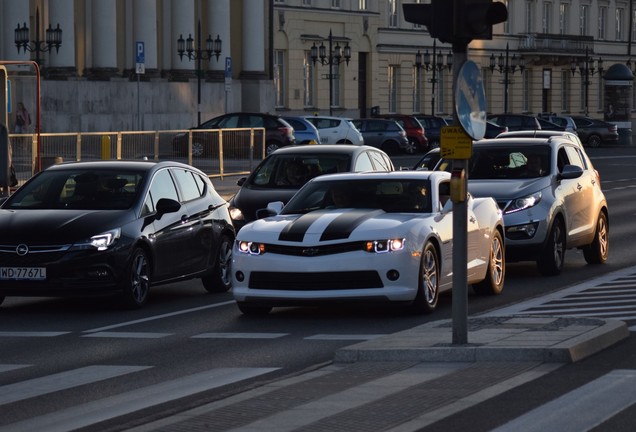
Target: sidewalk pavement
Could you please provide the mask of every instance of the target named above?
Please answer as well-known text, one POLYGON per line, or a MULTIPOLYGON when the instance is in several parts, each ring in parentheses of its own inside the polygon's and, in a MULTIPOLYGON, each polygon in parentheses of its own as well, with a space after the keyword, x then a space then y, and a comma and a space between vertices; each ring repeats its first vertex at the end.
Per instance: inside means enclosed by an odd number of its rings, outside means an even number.
POLYGON ((435 321, 390 335, 380 337, 337 350, 332 364, 272 382, 218 401, 147 424, 131 431, 195 431, 199 430, 260 432, 267 431, 379 431, 408 432, 417 430, 552 371, 565 364, 581 360, 628 337, 630 332, 623 321, 588 318, 532 316, 478 316, 467 318, 467 345, 452 344, 453 324, 451 320, 435 321))
POLYGON ((240 187, 237 185, 237 181, 242 177, 246 177, 246 175, 241 175, 239 176, 232 176, 216 177, 210 178, 213 184, 215 189, 224 199, 228 200, 237 192, 240 187))

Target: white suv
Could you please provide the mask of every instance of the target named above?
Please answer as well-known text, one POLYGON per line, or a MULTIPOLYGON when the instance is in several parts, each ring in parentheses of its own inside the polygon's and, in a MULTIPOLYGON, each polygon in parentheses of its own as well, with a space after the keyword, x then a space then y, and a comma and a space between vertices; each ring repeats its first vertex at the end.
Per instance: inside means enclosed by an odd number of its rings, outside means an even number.
POLYGON ((345 144, 364 145, 364 140, 362 135, 352 122, 352 119, 346 118, 326 116, 305 116, 305 118, 315 125, 319 132, 320 138, 322 144, 345 144))

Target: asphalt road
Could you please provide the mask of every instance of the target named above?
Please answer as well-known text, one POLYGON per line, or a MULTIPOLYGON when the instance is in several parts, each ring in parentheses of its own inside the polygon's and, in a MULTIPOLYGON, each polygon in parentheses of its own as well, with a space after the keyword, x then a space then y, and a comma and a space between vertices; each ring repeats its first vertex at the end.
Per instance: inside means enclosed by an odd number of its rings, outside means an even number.
MULTIPOLYGON (((112 413, 113 419, 103 418, 89 430, 122 430, 129 426, 221 398, 240 391, 329 362, 338 348, 379 335, 393 333, 429 321, 451 317, 451 296, 443 296, 436 312, 429 316, 406 316, 398 309, 373 308, 282 308, 263 318, 249 318, 241 315, 228 294, 207 294, 198 280, 155 288, 147 308, 136 311, 120 310, 116 303, 102 299, 50 299, 8 298, 0 309, 0 410, 0 431, 19 430, 19 424, 45 424, 52 416, 65 414, 80 421, 89 419, 87 412, 112 413), (221 377, 209 383, 198 378, 211 371, 221 377)), ((636 234, 632 221, 636 212, 634 200, 636 149, 591 149, 589 153, 599 173, 610 207, 610 260, 603 266, 588 266, 579 251, 567 251, 564 274, 550 278, 540 277, 533 263, 517 263, 508 265, 506 285, 503 295, 495 297, 479 297, 469 294, 469 314, 492 310, 550 293, 634 264, 633 250, 636 234)), ((557 397, 616 369, 635 369, 633 338, 583 362, 563 368, 454 416, 445 423, 432 425, 430 430, 485 430, 550 402, 557 397)), ((625 430, 635 411, 628 409, 614 416, 611 430, 625 430)), ((613 312, 611 305, 599 302, 597 313, 613 312)), ((632 307, 636 317, 636 299, 627 298, 624 307, 632 307)), ((416 158, 395 161, 397 165, 404 164, 416 158)))

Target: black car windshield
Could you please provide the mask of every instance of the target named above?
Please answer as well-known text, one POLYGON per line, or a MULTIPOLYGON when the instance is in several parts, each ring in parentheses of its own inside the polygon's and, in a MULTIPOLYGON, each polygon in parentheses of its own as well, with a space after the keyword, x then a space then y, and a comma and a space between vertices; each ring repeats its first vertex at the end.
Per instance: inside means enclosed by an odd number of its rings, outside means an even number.
POLYGON ((311 179, 319 175, 342 172, 348 172, 350 169, 351 159, 350 155, 343 154, 279 155, 274 154, 266 159, 254 172, 251 176, 246 186, 254 189, 298 189, 311 179))
POLYGON ((316 210, 342 208, 373 209, 380 209, 390 213, 430 213, 432 209, 431 185, 429 180, 416 179, 366 179, 358 180, 317 181, 310 183, 296 194, 285 207, 282 214, 290 214, 305 213, 316 210))
POLYGON ((131 208, 139 192, 144 173, 143 171, 97 170, 91 169, 75 169, 61 170, 57 169, 43 172, 26 184, 7 200, 3 208, 8 209, 54 209, 121 210, 131 208))
POLYGON ((528 179, 546 176, 550 173, 550 165, 551 147, 544 145, 522 146, 513 146, 507 145, 505 146, 481 147, 475 146, 469 164, 469 179, 528 179))

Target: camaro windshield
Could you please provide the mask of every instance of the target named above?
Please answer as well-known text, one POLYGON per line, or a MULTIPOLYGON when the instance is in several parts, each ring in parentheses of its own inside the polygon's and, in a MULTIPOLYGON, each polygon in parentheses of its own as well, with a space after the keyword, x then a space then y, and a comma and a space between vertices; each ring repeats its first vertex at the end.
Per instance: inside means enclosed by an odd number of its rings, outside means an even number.
POLYGON ((284 209, 283 214, 305 213, 316 210, 324 209, 345 208, 380 209, 390 213, 402 212, 411 213, 430 213, 432 209, 431 185, 429 180, 397 179, 388 180, 372 179, 365 180, 331 181, 313 182, 297 193, 284 209))
POLYGON ((91 170, 83 169, 72 169, 67 170, 53 170, 43 172, 18 190, 6 203, 3 208, 8 209, 72 209, 121 210, 130 208, 133 204, 140 188, 144 173, 140 171, 91 170))

